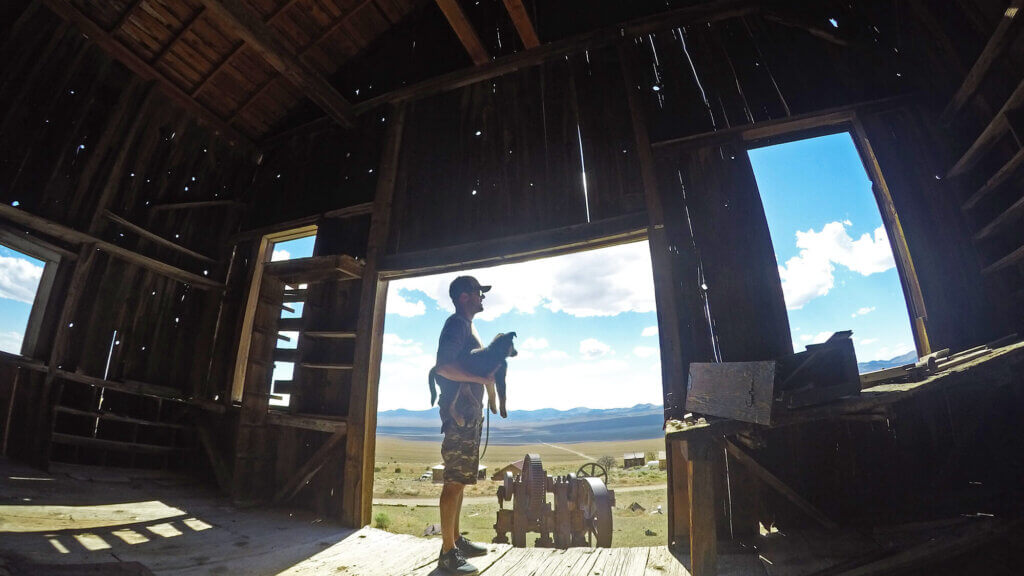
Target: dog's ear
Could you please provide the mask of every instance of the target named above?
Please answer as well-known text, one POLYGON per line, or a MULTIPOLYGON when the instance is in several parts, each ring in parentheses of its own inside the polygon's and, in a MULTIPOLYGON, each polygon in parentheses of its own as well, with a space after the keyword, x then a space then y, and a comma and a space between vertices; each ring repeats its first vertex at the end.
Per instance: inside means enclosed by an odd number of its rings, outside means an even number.
POLYGON ((510 337, 515 338, 517 335, 515 331, 509 333, 510 337))

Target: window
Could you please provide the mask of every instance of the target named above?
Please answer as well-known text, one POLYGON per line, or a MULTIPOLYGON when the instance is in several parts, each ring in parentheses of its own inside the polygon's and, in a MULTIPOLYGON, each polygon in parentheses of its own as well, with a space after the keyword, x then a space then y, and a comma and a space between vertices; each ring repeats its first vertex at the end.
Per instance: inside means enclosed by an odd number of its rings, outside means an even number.
POLYGON ((748 150, 763 204, 779 268, 795 350, 826 340, 835 331, 852 329, 861 372, 865 372, 912 362, 918 358, 904 294, 890 243, 869 178, 849 132, 838 133, 748 150))
POLYGON ((65 252, 42 241, 0 227, 0 351, 34 357, 40 324, 57 268, 65 252))

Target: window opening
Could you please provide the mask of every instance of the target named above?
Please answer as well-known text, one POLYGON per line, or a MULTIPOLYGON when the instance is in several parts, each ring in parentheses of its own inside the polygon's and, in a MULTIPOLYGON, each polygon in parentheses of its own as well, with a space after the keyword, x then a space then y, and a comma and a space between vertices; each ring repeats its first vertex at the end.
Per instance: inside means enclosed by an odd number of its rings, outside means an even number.
POLYGON ((0 245, 0 269, 3 273, 0 277, 0 350, 13 354, 22 354, 27 334, 30 330, 30 322, 32 318, 39 288, 45 270, 49 263, 4 245, 0 245))
POLYGON ((869 178, 850 133, 842 132, 749 150, 749 155, 765 212, 779 270, 795 351, 825 340, 834 332, 852 328, 860 373, 913 362, 917 356, 907 305, 892 249, 869 178))
MULTIPOLYGON (((312 257, 316 238, 315 233, 313 235, 272 243, 270 261, 276 262, 300 258, 312 257)), ((287 361, 275 361, 269 402, 269 406, 280 407, 290 406, 290 394, 278 391, 278 382, 290 382, 294 376, 295 363, 287 361)), ((307 284, 285 285, 285 296, 279 318, 303 318, 305 292, 309 289, 307 284)), ((300 331, 279 331, 275 348, 282 350, 297 350, 300 336, 300 331)))

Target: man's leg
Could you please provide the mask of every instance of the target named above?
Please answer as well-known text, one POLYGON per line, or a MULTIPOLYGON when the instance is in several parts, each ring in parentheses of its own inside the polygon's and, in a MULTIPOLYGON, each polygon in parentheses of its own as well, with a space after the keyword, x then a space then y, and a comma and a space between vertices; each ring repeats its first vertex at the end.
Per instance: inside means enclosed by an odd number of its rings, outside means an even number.
POLYGON ((446 482, 443 486, 439 504, 442 538, 442 554, 454 547, 456 538, 458 537, 459 519, 464 488, 463 484, 452 482, 446 482))

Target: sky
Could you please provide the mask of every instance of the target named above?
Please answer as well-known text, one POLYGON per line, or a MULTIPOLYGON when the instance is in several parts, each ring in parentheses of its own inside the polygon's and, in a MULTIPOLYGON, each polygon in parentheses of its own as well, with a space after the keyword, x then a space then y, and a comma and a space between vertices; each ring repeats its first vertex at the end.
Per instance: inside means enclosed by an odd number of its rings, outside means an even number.
POLYGON ((434 364, 440 330, 454 308, 446 292, 451 279, 460 274, 473 274, 483 285, 492 285, 483 302, 484 310, 473 320, 484 346, 499 332, 517 332, 515 345, 520 354, 508 361, 508 410, 517 410, 627 407, 643 403, 662 405, 660 357, 649 246, 645 241, 529 262, 390 282, 388 292, 378 406, 381 411, 395 409, 424 410, 430 408, 427 373, 434 364))
POLYGON ((35 295, 43 270, 45 262, 33 258, 0 244, 0 350, 20 355, 21 347, 35 295))
POLYGON ((835 331, 852 329, 858 361, 887 360, 915 349, 906 304, 892 252, 868 178, 849 133, 846 132, 753 150, 749 153, 766 214, 784 292, 795 350, 800 351, 808 344, 824 341, 835 331))

